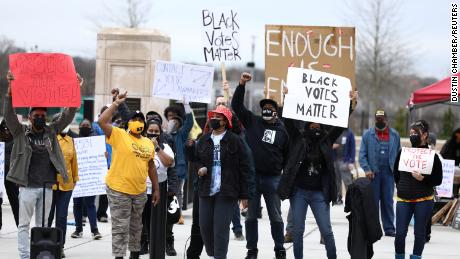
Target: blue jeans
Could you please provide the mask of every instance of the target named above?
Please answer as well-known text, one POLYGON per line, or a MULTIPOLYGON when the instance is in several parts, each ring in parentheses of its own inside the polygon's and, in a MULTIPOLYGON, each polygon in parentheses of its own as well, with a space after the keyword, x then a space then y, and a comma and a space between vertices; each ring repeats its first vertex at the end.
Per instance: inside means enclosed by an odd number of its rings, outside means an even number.
POLYGON ((433 200, 417 202, 397 202, 396 209, 396 226, 395 249, 396 254, 405 254, 405 240, 407 235, 409 223, 410 223, 412 216, 414 216, 414 237, 413 255, 421 256, 424 248, 425 243, 426 231, 426 226, 428 221, 431 217, 434 204, 433 200))
POLYGON ((332 230, 330 218, 330 205, 326 202, 322 191, 311 191, 300 188, 297 188, 293 196, 290 200, 290 203, 292 211, 293 226, 294 250, 294 255, 296 259, 299 259, 303 258, 303 236, 305 229, 305 223, 308 206, 310 206, 321 234, 324 238, 328 259, 336 259, 336 249, 333 231, 332 230))
POLYGON ((74 204, 74 212, 76 227, 76 231, 80 232, 83 231, 82 221, 83 215, 83 204, 86 207, 89 221, 92 233, 98 232, 97 223, 95 200, 96 196, 89 196, 85 197, 73 198, 74 204))
POLYGON ((255 181, 256 188, 254 197, 249 200, 248 215, 245 224, 246 231, 247 249, 253 249, 257 248, 258 238, 258 221, 257 216, 259 207, 260 207, 261 196, 263 194, 266 205, 271 226, 271 232, 275 245, 275 250, 284 250, 284 225, 281 213, 281 201, 277 193, 277 189, 281 176, 268 176, 256 174, 255 181))
POLYGON ((240 220, 241 218, 239 204, 235 209, 232 218, 232 225, 233 225, 232 229, 234 233, 242 233, 242 226, 240 220))
MULTIPOLYGON (((53 202, 49 218, 52 219, 54 216, 54 212, 56 215, 56 222, 55 226, 62 231, 63 237, 63 246, 65 243, 66 237, 67 223, 68 209, 70 201, 72 194, 72 190, 68 191, 55 190, 53 194, 54 201, 53 202)), ((52 224, 52 220, 49 220, 48 223, 49 228, 52 224)))
POLYGON ((386 166, 386 169, 381 170, 378 172, 374 172, 374 178, 372 181, 372 186, 374 193, 374 197, 378 207, 380 203, 381 222, 382 221, 384 232, 387 233, 395 232, 394 221, 394 202, 393 198, 394 194, 394 179, 393 174, 390 168, 386 166))

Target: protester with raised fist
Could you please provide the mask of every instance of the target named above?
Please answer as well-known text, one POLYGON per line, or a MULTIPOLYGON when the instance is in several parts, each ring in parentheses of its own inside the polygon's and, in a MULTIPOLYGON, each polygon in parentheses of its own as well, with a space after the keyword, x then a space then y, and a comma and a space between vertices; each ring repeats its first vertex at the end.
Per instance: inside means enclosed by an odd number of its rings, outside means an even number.
POLYGON ((258 250, 257 246, 258 240, 258 212, 260 205, 261 196, 263 195, 266 204, 271 226, 271 232, 275 245, 275 255, 277 259, 282 259, 286 258, 286 252, 284 248, 284 227, 283 220, 281 216, 281 200, 276 192, 281 176, 282 169, 286 165, 289 140, 288 134, 281 120, 277 118, 278 106, 275 100, 267 99, 260 100, 261 116, 255 115, 244 106, 245 85, 253 77, 248 73, 242 73, 240 79, 239 84, 235 91, 232 101, 232 108, 245 128, 246 139, 252 151, 252 155, 254 160, 256 174, 255 181, 255 193, 254 197, 249 199, 248 215, 245 222, 247 246, 248 251, 246 259, 253 259, 257 258, 258 250))
POLYGON ((146 190, 147 177, 150 177, 152 184, 152 202, 155 206, 160 200, 158 180, 154 159, 155 147, 151 140, 142 136, 145 125, 145 116, 139 111, 133 112, 128 122, 128 131, 112 126, 112 116, 114 111, 120 104, 126 100, 126 93, 119 95, 109 108, 102 113, 98 121, 107 138, 107 143, 112 146, 112 162, 106 178, 107 192, 111 214, 112 228, 112 254, 117 258, 124 258, 128 244, 131 252, 130 258, 135 259, 139 258, 141 247, 142 217, 142 212, 147 199, 146 190))

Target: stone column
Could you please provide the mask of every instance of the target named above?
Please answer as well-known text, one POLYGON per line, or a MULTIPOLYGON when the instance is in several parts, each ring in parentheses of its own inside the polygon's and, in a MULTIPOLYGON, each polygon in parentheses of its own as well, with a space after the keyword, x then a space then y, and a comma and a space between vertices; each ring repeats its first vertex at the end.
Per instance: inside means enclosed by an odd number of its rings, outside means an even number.
POLYGON ((170 100, 151 97, 155 70, 154 65, 156 60, 170 60, 170 37, 156 30, 146 29, 118 28, 103 28, 97 35, 96 77, 95 90, 95 98, 94 107, 95 119, 103 106, 112 102, 110 93, 111 89, 116 88, 124 89, 128 91, 128 98, 135 98, 140 99, 140 110, 145 113, 152 110, 156 111, 161 114, 168 105, 170 100))

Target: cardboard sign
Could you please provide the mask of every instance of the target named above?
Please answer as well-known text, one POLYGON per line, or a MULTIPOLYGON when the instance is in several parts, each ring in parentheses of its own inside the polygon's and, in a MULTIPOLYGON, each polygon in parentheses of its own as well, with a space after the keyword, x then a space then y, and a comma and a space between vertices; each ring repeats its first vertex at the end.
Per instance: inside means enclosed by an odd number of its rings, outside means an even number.
POLYGON ((105 177, 107 173, 107 161, 105 155, 106 149, 105 136, 92 136, 94 137, 75 138, 74 140, 77 156, 79 180, 76 185, 73 191, 73 197, 84 197, 105 194, 106 190, 105 177))
POLYGON ((4 187, 5 169, 5 144, 4 142, 0 142, 0 198, 2 197, 1 194, 4 193, 4 187))
POLYGON ((441 162, 442 162, 443 178, 441 185, 437 186, 436 187, 436 191, 438 196, 440 197, 444 197, 451 198, 453 195, 453 183, 455 168, 455 161, 453 160, 448 160, 442 159, 441 162))
POLYGON ((265 29, 265 89, 266 97, 272 99, 276 100, 279 104, 283 104, 283 86, 286 86, 286 80, 288 67, 298 67, 312 69, 342 76, 350 79, 354 90, 355 88, 355 28, 351 27, 298 26, 274 25, 266 25, 265 29))
POLYGON ((241 57, 239 53, 239 32, 240 30, 238 18, 238 14, 235 10, 215 11, 204 9, 202 12, 203 38, 203 45, 204 43, 203 51, 205 62, 212 62, 217 61, 221 62, 228 61, 241 61, 241 57))
POLYGON ((350 80, 344 77, 308 69, 296 68, 291 67, 288 71, 287 83, 288 93, 284 102, 283 117, 341 127, 348 127, 350 99, 349 94, 351 90, 351 85, 350 80))
POLYGON ((80 107, 81 100, 80 89, 72 57, 64 54, 23 53, 9 55, 9 60, 10 68, 15 78, 12 84, 13 107, 80 107))
POLYGON ((182 100, 185 96, 189 102, 211 103, 212 86, 214 71, 213 67, 193 65, 163 61, 156 61, 155 66, 155 76, 153 84, 153 96, 167 99, 182 100))
POLYGON ((430 175, 432 171, 435 153, 435 150, 424 148, 412 148, 402 147, 400 159, 398 166, 399 171, 404 171, 409 172, 418 171, 422 174, 430 175))

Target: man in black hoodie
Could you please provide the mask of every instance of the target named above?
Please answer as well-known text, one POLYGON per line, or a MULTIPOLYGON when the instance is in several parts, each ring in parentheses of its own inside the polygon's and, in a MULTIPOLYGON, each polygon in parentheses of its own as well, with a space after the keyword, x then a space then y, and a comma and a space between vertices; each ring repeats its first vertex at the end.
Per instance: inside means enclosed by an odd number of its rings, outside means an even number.
POLYGON ((256 259, 258 252, 257 246, 258 238, 257 212, 260 205, 261 194, 263 195, 267 208, 271 225, 271 231, 273 239, 275 243, 275 254, 277 259, 282 259, 286 258, 286 253, 284 247, 284 238, 283 234, 284 224, 281 215, 281 200, 276 192, 280 179, 282 170, 287 160, 288 146, 289 139, 288 134, 283 124, 277 117, 278 105, 274 100, 268 99, 264 99, 260 101, 260 106, 262 110, 261 116, 256 116, 244 106, 245 84, 253 77, 248 73, 242 73, 239 83, 232 100, 232 108, 246 130, 246 139, 252 151, 256 172, 256 180, 255 178, 256 189, 255 196, 249 200, 248 215, 245 224, 247 236, 247 246, 248 251, 246 259, 256 259))

